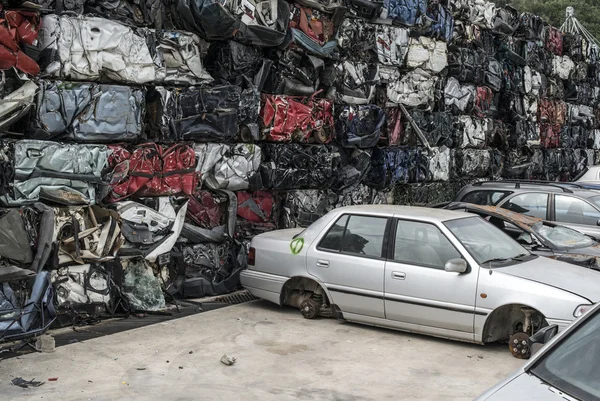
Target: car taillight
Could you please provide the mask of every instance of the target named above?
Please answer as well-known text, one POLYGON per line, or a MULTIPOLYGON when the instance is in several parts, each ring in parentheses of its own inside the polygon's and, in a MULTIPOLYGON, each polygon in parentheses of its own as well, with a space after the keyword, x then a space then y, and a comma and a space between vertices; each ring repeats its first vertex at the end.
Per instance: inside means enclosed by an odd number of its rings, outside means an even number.
POLYGON ((251 247, 250 247, 248 253, 247 264, 250 266, 254 266, 255 264, 255 248, 251 247))

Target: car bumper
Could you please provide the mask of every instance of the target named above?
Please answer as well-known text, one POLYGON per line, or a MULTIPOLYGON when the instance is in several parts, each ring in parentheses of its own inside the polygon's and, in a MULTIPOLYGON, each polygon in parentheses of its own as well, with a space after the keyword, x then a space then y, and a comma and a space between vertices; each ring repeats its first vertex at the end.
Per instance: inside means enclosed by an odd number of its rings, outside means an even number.
POLYGON ((559 332, 561 332, 565 330, 573 321, 556 319, 547 319, 548 324, 551 325, 556 324, 559 328, 559 332))
POLYGON ((247 269, 241 272, 240 279, 242 286, 248 290, 253 295, 259 298, 267 300, 280 305, 280 296, 282 288, 285 283, 289 278, 288 277, 271 274, 247 269))

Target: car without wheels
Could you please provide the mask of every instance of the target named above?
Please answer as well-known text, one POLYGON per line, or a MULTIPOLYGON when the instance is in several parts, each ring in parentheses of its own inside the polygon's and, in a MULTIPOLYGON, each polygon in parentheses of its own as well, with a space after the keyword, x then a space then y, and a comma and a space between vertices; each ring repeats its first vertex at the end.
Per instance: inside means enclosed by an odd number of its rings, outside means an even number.
MULTIPOLYGON (((255 296, 282 305, 299 307, 304 317, 332 316, 349 321, 477 343, 485 343, 517 339, 519 344, 541 328, 553 323, 564 328, 588 306, 600 298, 600 275, 592 271, 532 254, 503 232, 479 217, 467 213, 438 209, 385 205, 367 205, 338 208, 330 212, 305 229, 277 230, 254 237, 249 248, 248 269, 241 273, 241 283, 255 296)), ((519 346, 510 348, 515 356, 528 357, 529 349, 519 346)))

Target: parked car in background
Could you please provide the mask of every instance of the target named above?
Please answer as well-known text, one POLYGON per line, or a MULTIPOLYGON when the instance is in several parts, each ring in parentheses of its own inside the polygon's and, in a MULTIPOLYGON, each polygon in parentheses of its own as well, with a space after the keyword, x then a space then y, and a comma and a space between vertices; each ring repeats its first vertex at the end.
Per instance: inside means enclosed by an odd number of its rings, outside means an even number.
POLYGON ((564 226, 572 228, 600 241, 600 193, 581 187, 575 183, 516 181, 506 180, 508 181, 486 181, 470 184, 462 188, 453 201, 482 205, 497 206, 519 213, 557 223, 564 226))
POLYGON ((597 270, 600 270, 600 244, 589 237, 573 229, 537 218, 519 214, 503 208, 492 206, 486 206, 457 202, 453 202, 443 207, 446 209, 473 213, 478 215, 494 225, 513 238, 520 244, 534 254, 547 257, 597 270))
POLYGON ((577 183, 596 183, 600 184, 600 166, 590 166, 585 169, 579 176, 573 180, 577 183))
POLYGON ((518 340, 511 349, 514 356, 527 357, 529 352, 521 343, 547 324, 556 324, 564 328, 587 307, 600 299, 600 275, 585 269, 532 254, 503 232, 474 214, 440 209, 385 205, 366 205, 339 208, 330 212, 305 229, 278 230, 255 236, 250 244, 247 269, 241 273, 241 282, 253 295, 281 305, 290 305, 300 309, 304 317, 331 316, 356 322, 477 343, 518 340))
POLYGON ((596 400, 600 399, 600 382, 597 375, 600 358, 600 305, 597 305, 587 312, 567 329, 557 336, 555 327, 550 326, 544 329, 531 338, 530 344, 534 349, 539 344, 546 344, 529 362, 510 376, 478 397, 475 401, 528 401, 532 400, 545 401, 596 400))

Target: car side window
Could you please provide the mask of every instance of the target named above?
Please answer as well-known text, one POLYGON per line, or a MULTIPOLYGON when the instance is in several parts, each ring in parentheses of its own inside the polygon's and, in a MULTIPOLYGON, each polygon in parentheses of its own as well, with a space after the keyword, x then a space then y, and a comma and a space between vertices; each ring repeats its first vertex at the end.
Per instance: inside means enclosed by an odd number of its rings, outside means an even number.
POLYGON ((544 193, 526 193, 515 196, 502 205, 502 208, 530 216, 546 219, 547 217, 547 210, 548 194, 544 193))
POLYGON ((495 205, 501 200, 512 193, 511 192, 505 191, 480 190, 482 191, 476 191, 470 192, 464 196, 460 201, 463 202, 480 205, 495 205))
POLYGON ((556 221, 565 223, 589 225, 596 225, 600 218, 600 212, 583 200, 569 196, 561 195, 555 195, 555 216, 556 221))
POLYGON ((317 248, 326 250, 339 252, 341 250, 342 240, 344 232, 348 219, 348 215, 342 215, 336 222, 329 230, 327 234, 323 238, 320 242, 317 248))
POLYGON ((461 258, 461 255, 442 232, 433 224, 403 220, 399 220, 396 229, 395 243, 393 259, 399 262, 414 265, 419 265, 443 270, 447 261, 451 259, 461 258))
POLYGON ((387 221, 387 218, 353 215, 350 217, 344 233, 342 244, 342 252, 346 253, 359 254, 374 257, 382 257, 383 243, 387 221))

